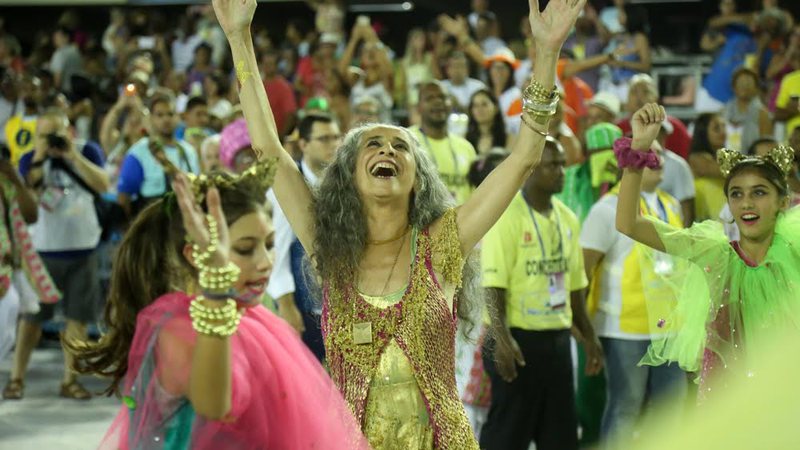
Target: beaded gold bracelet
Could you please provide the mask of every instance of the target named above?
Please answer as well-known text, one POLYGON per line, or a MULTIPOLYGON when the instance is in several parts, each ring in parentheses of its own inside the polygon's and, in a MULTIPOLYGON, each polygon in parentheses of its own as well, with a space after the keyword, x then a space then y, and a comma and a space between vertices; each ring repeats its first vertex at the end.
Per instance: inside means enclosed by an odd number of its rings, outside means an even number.
POLYGON ((537 103, 546 104, 550 104, 558 101, 559 96, 558 91, 554 88, 550 90, 546 89, 537 79, 532 79, 529 85, 523 90, 523 97, 537 103))
POLYGON ((226 338, 232 335, 237 331, 243 313, 238 310, 236 303, 233 299, 229 299, 223 307, 219 308, 211 308, 204 306, 201 302, 204 297, 196 297, 190 304, 190 316, 192 320, 193 329, 199 334, 214 337, 226 338))

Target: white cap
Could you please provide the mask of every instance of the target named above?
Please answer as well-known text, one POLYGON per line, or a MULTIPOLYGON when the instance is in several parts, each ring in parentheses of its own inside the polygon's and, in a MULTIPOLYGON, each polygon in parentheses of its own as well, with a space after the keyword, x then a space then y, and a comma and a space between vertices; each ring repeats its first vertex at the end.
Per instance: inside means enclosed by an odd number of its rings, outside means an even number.
POLYGON ((589 105, 597 106, 602 108, 613 114, 615 117, 619 116, 621 109, 621 100, 614 94, 606 91, 602 91, 595 94, 593 98, 590 100, 589 105))
POLYGON ((320 35, 319 42, 322 44, 330 44, 337 45, 341 42, 341 37, 338 33, 325 32, 320 35))

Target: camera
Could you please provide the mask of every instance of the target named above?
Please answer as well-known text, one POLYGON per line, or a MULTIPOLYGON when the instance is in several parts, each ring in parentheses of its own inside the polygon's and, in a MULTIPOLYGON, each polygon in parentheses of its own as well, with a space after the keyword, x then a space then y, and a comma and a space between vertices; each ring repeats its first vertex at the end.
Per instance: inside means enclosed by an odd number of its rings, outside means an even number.
POLYGON ((63 137, 53 133, 46 136, 47 140, 48 147, 57 150, 62 151, 66 151, 68 148, 68 141, 63 137))

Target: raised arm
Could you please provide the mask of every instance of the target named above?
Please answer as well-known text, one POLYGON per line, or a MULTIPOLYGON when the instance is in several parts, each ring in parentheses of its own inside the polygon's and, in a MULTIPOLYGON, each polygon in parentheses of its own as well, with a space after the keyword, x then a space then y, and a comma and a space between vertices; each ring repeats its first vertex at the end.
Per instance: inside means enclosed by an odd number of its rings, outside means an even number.
MULTIPOLYGON (((470 251, 499 218, 540 160, 548 128, 548 120, 540 121, 523 113, 523 125, 513 146, 511 155, 494 170, 476 190, 471 197, 458 211, 458 221, 462 251, 465 254, 470 251)), ((556 66, 561 47, 584 5, 586 0, 551 0, 544 12, 540 12, 538 0, 529 0, 530 11, 529 18, 537 51, 537 59, 534 65, 533 81, 549 92, 553 90, 555 84, 556 66)), ((543 101, 537 98, 532 100, 537 104, 543 101)))
POLYGON ((256 6, 256 0, 213 0, 213 7, 230 45, 239 85, 239 95, 254 150, 258 159, 278 157, 278 167, 273 188, 279 203, 297 236, 306 249, 311 249, 313 240, 313 222, 310 210, 312 195, 295 162, 282 145, 256 60, 250 28, 256 6))
MULTIPOLYGON (((616 217, 616 226, 617 230, 632 239, 659 251, 665 251, 664 246, 653 224, 641 216, 639 210, 643 169, 629 166, 623 170, 618 199, 616 217)), ((633 135, 630 152, 645 152, 649 151, 653 142, 657 136, 661 125, 666 116, 664 108, 655 103, 651 103, 644 106, 631 117, 631 124, 633 135)))

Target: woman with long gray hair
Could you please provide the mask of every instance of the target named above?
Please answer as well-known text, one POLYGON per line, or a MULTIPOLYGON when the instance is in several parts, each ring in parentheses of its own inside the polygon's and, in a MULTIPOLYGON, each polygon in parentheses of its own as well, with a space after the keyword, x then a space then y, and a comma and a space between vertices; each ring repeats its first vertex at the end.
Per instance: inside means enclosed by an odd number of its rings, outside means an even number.
POLYGON ((536 0, 529 0, 531 26, 537 49, 537 62, 532 83, 525 91, 524 124, 511 154, 460 208, 455 208, 432 163, 407 129, 383 124, 364 125, 349 132, 315 193, 310 190, 289 154, 282 148, 259 72, 249 31, 257 0, 213 0, 215 12, 231 46, 240 89, 240 97, 254 149, 259 158, 279 158, 274 190, 279 202, 301 243, 307 249, 323 287, 322 327, 332 377, 344 395, 371 445, 376 448, 478 448, 456 391, 454 371, 454 344, 457 316, 466 313, 468 293, 475 280, 468 270, 462 278, 465 257, 498 219, 541 158, 549 119, 554 113, 559 98, 554 88, 555 67, 561 46, 586 0, 551 0, 542 13, 536 0))

